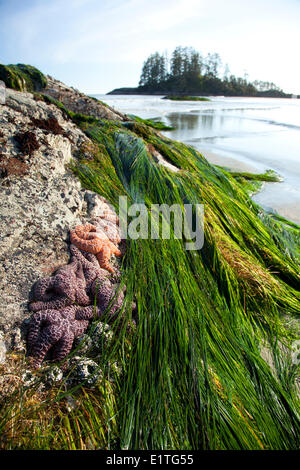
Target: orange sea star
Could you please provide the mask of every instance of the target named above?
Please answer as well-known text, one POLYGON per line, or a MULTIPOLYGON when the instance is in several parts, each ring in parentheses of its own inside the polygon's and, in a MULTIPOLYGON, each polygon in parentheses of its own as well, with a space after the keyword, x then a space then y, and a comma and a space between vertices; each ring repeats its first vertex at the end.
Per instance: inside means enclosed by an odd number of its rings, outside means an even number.
POLYGON ((96 226, 89 224, 84 225, 79 225, 75 227, 75 229, 70 231, 70 237, 71 243, 75 245, 78 248, 87 252, 95 254, 99 262, 101 268, 105 269, 114 274, 114 270, 109 263, 110 258, 112 254, 117 256, 121 256, 120 250, 112 243, 104 232, 98 229, 98 232, 96 226))

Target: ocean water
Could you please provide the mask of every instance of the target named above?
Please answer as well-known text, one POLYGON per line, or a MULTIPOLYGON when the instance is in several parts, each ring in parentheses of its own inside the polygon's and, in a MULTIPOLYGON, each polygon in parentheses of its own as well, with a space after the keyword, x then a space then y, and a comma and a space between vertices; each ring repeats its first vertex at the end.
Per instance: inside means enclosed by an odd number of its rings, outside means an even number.
POLYGON ((276 171, 284 180, 280 183, 265 183, 261 192, 254 196, 254 200, 267 209, 274 211, 300 224, 300 99, 246 98, 210 97, 211 102, 177 102, 162 100, 162 96, 120 95, 93 95, 113 107, 123 112, 137 115, 143 118, 157 118, 176 128, 172 131, 164 131, 165 135, 193 146, 198 150, 209 160, 215 163, 232 168, 244 168, 254 172, 262 172, 268 169, 276 171))

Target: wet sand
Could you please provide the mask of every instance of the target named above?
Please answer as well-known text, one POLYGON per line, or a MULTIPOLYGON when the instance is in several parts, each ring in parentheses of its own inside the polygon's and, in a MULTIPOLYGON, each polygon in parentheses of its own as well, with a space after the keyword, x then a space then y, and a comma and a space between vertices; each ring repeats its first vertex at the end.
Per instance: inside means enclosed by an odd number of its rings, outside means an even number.
POLYGON ((276 211, 279 214, 285 218, 291 221, 294 221, 295 223, 300 225, 299 206, 296 202, 295 204, 285 204, 281 206, 277 206, 276 211))
POLYGON ((259 173, 258 169, 253 166, 248 165, 243 162, 236 159, 227 157, 223 157, 212 152, 208 151, 201 151, 200 149, 200 152, 211 164, 225 167, 235 171, 250 172, 255 173, 259 173))
MULTIPOLYGON (((201 153, 211 164, 225 167, 235 171, 249 172, 254 173, 261 173, 256 167, 248 165, 241 161, 237 160, 233 158, 225 157, 221 156, 209 151, 201 151, 201 153)), ((275 212, 287 219, 293 221, 298 224, 300 224, 299 205, 297 202, 293 203, 287 203, 285 200, 282 204, 277 200, 275 212)), ((265 182, 259 194, 258 192, 253 198, 256 202, 260 204, 260 193, 270 186, 281 183, 269 183, 265 182)), ((267 203, 263 205, 266 209, 272 211, 272 209, 267 203)), ((279 192, 281 187, 278 187, 279 192)))

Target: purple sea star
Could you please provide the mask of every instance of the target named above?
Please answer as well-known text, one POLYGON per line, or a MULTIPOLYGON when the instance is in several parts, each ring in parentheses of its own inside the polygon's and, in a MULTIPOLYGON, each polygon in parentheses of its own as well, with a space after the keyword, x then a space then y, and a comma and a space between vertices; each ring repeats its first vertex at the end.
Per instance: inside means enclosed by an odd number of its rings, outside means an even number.
POLYGON ((87 309, 89 310, 89 315, 92 313, 93 307, 68 306, 60 311, 50 309, 37 312, 32 315, 29 326, 27 339, 30 355, 34 358, 33 365, 35 368, 39 367, 48 352, 50 352, 53 361, 60 361, 68 355, 71 350, 74 338, 83 334, 88 327, 89 321, 76 319, 76 312, 87 309))
POLYGON ((73 259, 71 263, 60 268, 56 271, 55 275, 50 277, 39 280, 33 287, 33 302, 29 305, 29 309, 33 311, 55 309, 55 310, 63 308, 76 302, 80 305, 90 305, 90 299, 86 292, 86 282, 81 263, 77 259, 73 259))
MULTIPOLYGON (((118 315, 124 303, 124 294, 126 290, 125 285, 121 290, 117 284, 113 284, 109 279, 100 279, 96 278, 91 287, 91 294, 92 298, 96 301, 96 305, 98 308, 96 313, 98 317, 102 316, 107 310, 110 320, 114 320, 118 315)), ((76 319, 84 320, 91 319, 95 313, 91 310, 85 309, 80 309, 76 314, 76 319)))
POLYGON ((83 271, 85 279, 86 285, 86 290, 88 294, 93 283, 96 278, 103 279, 108 276, 108 272, 104 269, 99 266, 99 262, 94 254, 82 251, 74 245, 72 243, 70 246, 70 251, 72 255, 72 259, 76 259, 81 264, 83 271))

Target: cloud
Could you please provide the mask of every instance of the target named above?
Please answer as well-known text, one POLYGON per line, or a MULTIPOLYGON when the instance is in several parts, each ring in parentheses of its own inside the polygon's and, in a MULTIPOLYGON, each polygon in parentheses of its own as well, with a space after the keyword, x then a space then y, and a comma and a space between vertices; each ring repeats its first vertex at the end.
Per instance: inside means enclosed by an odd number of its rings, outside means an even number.
MULTIPOLYGON (((54 56, 59 62, 63 62, 83 60, 85 62, 92 60, 96 61, 103 60, 131 60, 140 54, 136 52, 141 48, 140 44, 145 44, 147 34, 151 35, 153 45, 158 42, 154 37, 159 33, 164 32, 173 27, 178 26, 195 14, 195 8, 199 8, 199 2, 195 0, 179 0, 175 1, 167 0, 163 3, 157 0, 151 2, 132 0, 125 2, 116 2, 113 7, 102 8, 96 7, 90 17, 77 19, 76 18, 72 41, 68 38, 61 42, 59 47, 54 56)), ((161 39, 159 45, 161 49, 161 39)))

